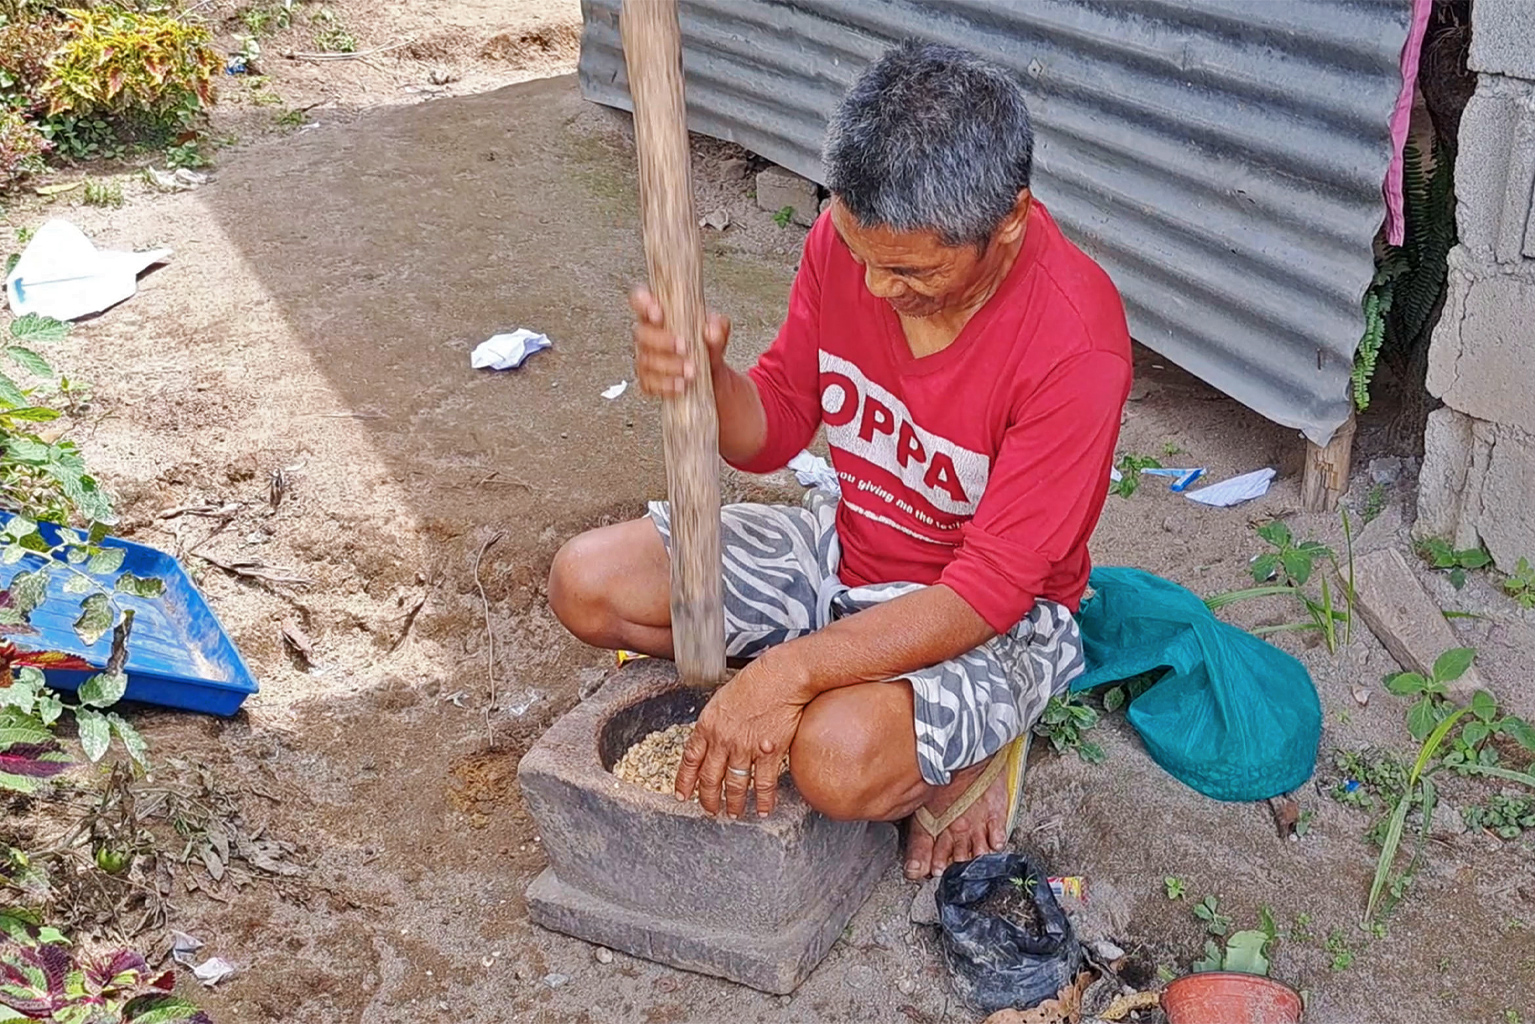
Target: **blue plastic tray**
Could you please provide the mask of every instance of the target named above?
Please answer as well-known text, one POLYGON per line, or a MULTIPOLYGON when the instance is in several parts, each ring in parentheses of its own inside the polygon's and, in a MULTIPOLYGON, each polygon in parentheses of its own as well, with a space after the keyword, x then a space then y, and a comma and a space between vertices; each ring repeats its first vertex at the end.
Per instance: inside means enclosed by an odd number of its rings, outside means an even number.
MULTIPOLYGON (((246 697, 259 691, 255 679, 207 603, 176 560, 158 549, 109 537, 100 546, 123 548, 126 553, 121 571, 163 579, 166 588, 161 597, 149 599, 117 594, 118 604, 137 613, 128 646, 126 699, 224 716, 235 715, 246 697)), ((57 652, 78 656, 98 668, 104 667, 112 646, 110 632, 87 648, 73 627, 82 595, 64 593, 65 572, 51 573, 47 600, 30 616, 34 633, 7 633, 3 636, 20 650, 57 652)), ((44 669, 50 687, 75 690, 91 672, 44 669)), ((17 571, 36 569, 43 561, 43 555, 29 555, 14 565, 0 568, 0 580, 6 588, 17 571)), ((39 531, 51 546, 60 540, 57 526, 40 522, 39 531)), ((0 529, 14 517, 0 510, 0 529)))

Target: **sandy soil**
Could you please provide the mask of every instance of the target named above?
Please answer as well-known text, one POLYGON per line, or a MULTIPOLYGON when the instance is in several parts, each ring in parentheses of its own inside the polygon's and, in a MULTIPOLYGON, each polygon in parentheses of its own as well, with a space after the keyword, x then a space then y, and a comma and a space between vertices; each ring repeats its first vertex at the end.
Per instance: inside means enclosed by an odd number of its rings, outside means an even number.
MULTIPOLYGON (((312 104, 313 128, 288 132, 236 82, 220 119, 243 140, 222 152, 211 185, 171 196, 131 188, 125 208, 26 207, 10 211, 14 224, 67 215, 106 246, 172 245, 177 253, 129 302, 78 328, 53 358, 97 391, 80 433, 89 460, 120 495, 126 535, 179 552, 248 557, 297 570, 308 587, 254 584, 186 559, 263 686, 237 719, 220 721, 145 709, 135 715, 158 752, 200 759, 312 869, 300 883, 180 896, 175 922, 242 970, 202 999, 220 1023, 393 1024, 397 1022, 973 1020, 950 996, 932 931, 908 923, 913 888, 892 872, 812 978, 783 1000, 620 955, 600 964, 589 945, 530 927, 521 894, 545 861, 516 787, 516 762, 533 738, 609 672, 612 660, 569 639, 544 608, 544 578, 554 550, 575 530, 636 515, 665 489, 656 409, 633 390, 610 402, 598 393, 629 375, 623 291, 642 276, 632 152, 622 118, 582 102, 570 76, 480 91, 567 67, 574 54, 574 4, 443 2, 341 7, 362 49, 416 37, 421 48, 328 65, 267 59, 285 109, 312 104), (549 333, 556 345, 513 373, 472 372, 467 353, 487 335, 521 325, 549 333), (244 504, 230 523, 160 512, 203 502, 244 504), (310 666, 279 639, 286 618, 315 641, 310 666), (274 510, 268 480, 281 469, 290 486, 274 510), (437 66, 455 68, 459 82, 429 86, 437 66)), ((1091 896, 1079 926, 1180 971, 1201 951, 1200 924, 1161 891, 1165 874, 1187 878, 1191 899, 1215 893, 1242 927, 1267 903, 1285 931, 1303 914, 1311 937, 1281 944, 1273 973, 1309 992, 1311 1021, 1531 1020, 1532 840, 1439 834, 1412 894, 1377 938, 1356 928, 1376 854, 1362 837, 1370 821, 1309 786, 1296 796, 1313 821, 1303 841, 1280 841, 1265 806, 1216 804, 1182 787, 1152 764, 1118 715, 1095 732, 1109 754, 1102 766, 1038 752, 1020 844, 1041 854, 1053 873, 1086 875, 1091 896), (1336 928, 1356 957, 1335 971, 1324 939, 1336 928)), ((1099 563, 1140 565, 1207 594, 1243 584, 1256 521, 1286 515, 1297 534, 1340 544, 1336 517, 1298 513, 1301 441, 1142 350, 1122 447, 1156 455, 1169 443, 1217 477, 1272 464, 1281 474, 1267 498, 1234 510, 1209 510, 1153 486, 1111 502, 1092 546, 1099 563)), ((734 358, 746 363, 774 334, 802 236, 752 206, 750 158, 704 139, 695 156, 704 208, 728 208, 733 226, 706 239, 708 296, 736 319, 734 358)), ((1327 713, 1322 769, 1336 748, 1408 748, 1401 703, 1378 684, 1396 666, 1367 631, 1338 655, 1284 635, 1313 672, 1327 713), (1370 688, 1370 705, 1358 707, 1350 686, 1370 688)), ((1426 575, 1443 606, 1485 616, 1456 621, 1502 703, 1531 716, 1532 619, 1479 577, 1461 591, 1426 575)), ((1359 540, 1360 549, 1407 544, 1411 473, 1359 540)), ((795 498, 793 480, 725 475, 727 498, 795 498)), ((1363 426, 1353 505, 1366 501, 1365 462, 1384 453, 1386 409, 1363 426)), ((1245 625, 1277 621, 1289 610, 1249 604, 1232 616, 1245 625)), ((304 45, 300 29, 266 48, 304 45)))

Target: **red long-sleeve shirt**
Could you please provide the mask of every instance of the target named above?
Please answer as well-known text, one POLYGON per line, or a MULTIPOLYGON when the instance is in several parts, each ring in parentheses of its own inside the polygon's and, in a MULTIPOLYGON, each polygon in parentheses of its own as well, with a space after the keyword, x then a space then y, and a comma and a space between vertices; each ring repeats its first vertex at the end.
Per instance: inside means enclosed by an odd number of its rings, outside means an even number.
POLYGON ((864 275, 825 214, 808 235, 785 321, 774 343, 750 371, 767 413, 767 440, 761 452, 736 468, 763 474, 783 467, 824 426, 843 493, 835 521, 842 547, 841 580, 851 586, 893 581, 946 584, 1001 634, 1016 624, 1042 595, 1076 610, 1091 571, 1087 543, 1101 513, 1131 374, 1130 344, 1121 298, 1105 272, 1064 237, 1039 201, 1028 216, 1023 247, 1003 284, 948 348, 921 358, 913 357, 894 310, 864 286, 864 275))

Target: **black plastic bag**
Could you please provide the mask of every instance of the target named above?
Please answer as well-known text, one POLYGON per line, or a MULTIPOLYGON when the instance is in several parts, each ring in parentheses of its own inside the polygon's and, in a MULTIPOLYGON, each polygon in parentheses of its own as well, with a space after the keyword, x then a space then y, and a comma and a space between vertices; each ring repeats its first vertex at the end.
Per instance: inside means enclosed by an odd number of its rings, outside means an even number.
POLYGON ((974 1007, 989 1013, 1002 1008, 1030 1008, 1074 982, 1083 965, 1082 952, 1069 920, 1055 898, 1044 870, 1027 858, 1014 853, 993 853, 946 868, 936 892, 943 949, 957 993, 974 1007), (1004 887, 1016 889, 1035 920, 1025 925, 977 909, 1004 887))

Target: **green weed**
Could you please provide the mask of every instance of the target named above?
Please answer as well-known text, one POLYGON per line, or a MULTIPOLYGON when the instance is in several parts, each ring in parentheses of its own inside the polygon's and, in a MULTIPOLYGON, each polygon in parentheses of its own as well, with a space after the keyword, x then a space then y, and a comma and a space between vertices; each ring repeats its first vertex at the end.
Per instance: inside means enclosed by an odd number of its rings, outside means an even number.
POLYGON ((1416 545, 1416 550, 1431 568, 1444 572, 1455 589, 1460 590, 1465 586, 1467 571, 1485 568, 1492 563, 1491 555, 1481 547, 1457 550, 1441 538, 1430 537, 1422 540, 1416 545))
POLYGON ((1379 517, 1385 509, 1388 497, 1388 493, 1385 485, 1378 483, 1373 485, 1368 493, 1360 513, 1363 523, 1367 525, 1379 517))
POLYGON ((1530 795, 1515 797, 1500 793, 1490 794, 1483 802, 1461 809, 1462 818, 1469 828, 1485 829, 1505 840, 1519 839, 1522 833, 1536 825, 1536 803, 1530 795))
POLYGON ((1112 482, 1110 492, 1129 499, 1138 489, 1142 469, 1153 469, 1162 468, 1161 462, 1156 458, 1128 453, 1123 455, 1115 467, 1120 474, 1120 479, 1112 482))
POLYGON ((1533 568, 1531 562, 1523 557, 1518 560, 1514 573, 1503 580, 1501 585, 1505 592, 1523 607, 1529 609, 1536 605, 1536 576, 1533 576, 1533 568))
POLYGON ((793 206, 786 205, 774 213, 772 217, 775 224, 781 228, 788 228, 793 219, 795 211, 793 206))
POLYGON ((1255 532, 1273 549, 1254 557, 1251 568, 1253 580, 1264 585, 1213 595, 1204 602, 1214 611, 1240 601, 1273 596, 1290 596, 1299 602, 1308 615, 1308 621, 1261 627, 1252 631, 1257 635, 1296 631, 1318 631, 1332 654, 1352 639, 1355 584, 1352 525, 1346 510, 1340 512, 1346 544, 1345 564, 1341 566, 1332 549, 1313 540, 1297 542, 1286 522, 1276 520, 1259 526, 1255 532), (1321 596, 1314 598, 1304 587, 1314 577, 1314 569, 1325 560, 1342 579, 1342 592, 1336 593, 1326 571, 1315 574, 1321 596))
POLYGON ((1232 926, 1232 921, 1230 917, 1221 913, 1219 909, 1218 897, 1207 895, 1192 907, 1193 916, 1204 923, 1206 931, 1212 935, 1221 936, 1226 935, 1232 926))
POLYGON ((87 179, 83 189, 83 201, 86 205, 104 207, 122 207, 124 200, 121 184, 113 180, 87 179))
POLYGON ((289 28, 292 23, 293 7, 293 0, 284 0, 280 2, 255 4, 245 8, 238 15, 241 24, 253 35, 259 37, 267 35, 289 28))
POLYGON ((1176 876, 1165 876, 1164 881, 1165 894, 1168 900, 1174 901, 1183 899, 1186 892, 1187 884, 1185 880, 1176 876))
POLYGON ((1356 953, 1347 943, 1344 930, 1340 928, 1335 928, 1330 933, 1325 943, 1325 950, 1331 957, 1330 966, 1333 971, 1343 971, 1348 969, 1353 965, 1356 953))
POLYGON ((211 165, 211 158, 205 154, 196 140, 192 139, 166 148, 165 157, 168 166, 173 169, 185 168, 196 169, 211 165))
POLYGON ((1084 734, 1098 724, 1098 713, 1075 695, 1052 696, 1033 731, 1037 735, 1050 740, 1053 749, 1059 754, 1073 749, 1084 762, 1099 763, 1105 759, 1105 753, 1099 745, 1084 738, 1084 734))

